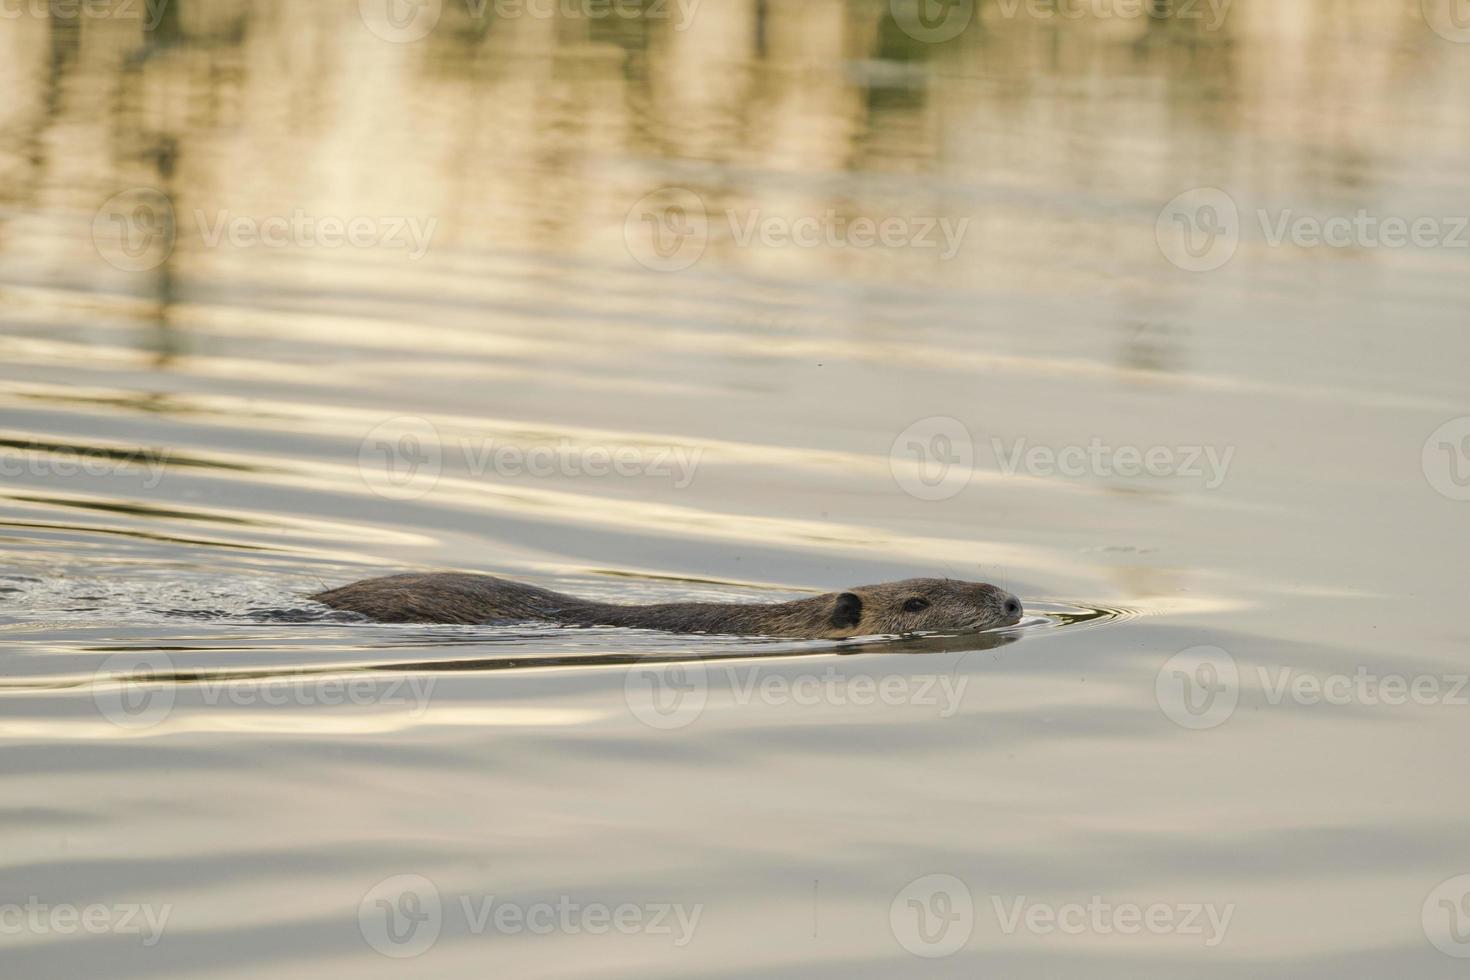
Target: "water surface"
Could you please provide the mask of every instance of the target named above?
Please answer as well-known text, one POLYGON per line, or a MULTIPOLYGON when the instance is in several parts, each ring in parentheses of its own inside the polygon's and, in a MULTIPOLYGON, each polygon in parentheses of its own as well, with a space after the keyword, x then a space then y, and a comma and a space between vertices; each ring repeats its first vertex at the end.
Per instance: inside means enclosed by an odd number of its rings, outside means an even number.
POLYGON ((1457 977, 1470 939, 1470 835, 1463 820, 1470 413, 1466 212, 1470 45, 1446 3, 1239 3, 1139 18, 1126 7, 987 2, 960 24, 899 0, 643 4, 637 17, 438 2, 418 6, 177 1, 136 16, 55 17, 25 6, 0 29, 0 779, 0 939, 7 976, 211 977, 552 976, 1457 977), (305 595, 372 574, 431 567, 490 572, 607 600, 778 599, 920 574, 992 581, 1023 596, 1027 621, 992 635, 803 642, 537 627, 378 626, 327 613, 305 595), (1313 243, 1309 226, 1362 215, 1344 245, 1313 243), (1385 220, 1430 220, 1419 241, 1384 245, 1385 220))

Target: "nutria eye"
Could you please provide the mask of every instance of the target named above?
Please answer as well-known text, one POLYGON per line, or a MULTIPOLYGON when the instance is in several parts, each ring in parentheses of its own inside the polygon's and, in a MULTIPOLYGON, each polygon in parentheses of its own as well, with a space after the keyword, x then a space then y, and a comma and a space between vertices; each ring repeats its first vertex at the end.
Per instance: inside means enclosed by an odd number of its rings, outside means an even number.
POLYGON ((906 612, 918 612, 927 608, 930 604, 927 599, 920 597, 914 597, 909 599, 904 603, 903 610, 906 612))

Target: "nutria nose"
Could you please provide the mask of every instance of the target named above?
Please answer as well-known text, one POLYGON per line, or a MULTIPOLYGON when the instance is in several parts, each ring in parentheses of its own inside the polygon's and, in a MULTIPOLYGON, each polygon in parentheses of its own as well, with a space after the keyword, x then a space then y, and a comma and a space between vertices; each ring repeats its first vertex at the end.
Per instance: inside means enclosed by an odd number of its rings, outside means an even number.
POLYGON ((1015 596, 1008 596, 1003 604, 1003 610, 1008 617, 1012 617, 1019 619, 1023 611, 1022 603, 1015 596))

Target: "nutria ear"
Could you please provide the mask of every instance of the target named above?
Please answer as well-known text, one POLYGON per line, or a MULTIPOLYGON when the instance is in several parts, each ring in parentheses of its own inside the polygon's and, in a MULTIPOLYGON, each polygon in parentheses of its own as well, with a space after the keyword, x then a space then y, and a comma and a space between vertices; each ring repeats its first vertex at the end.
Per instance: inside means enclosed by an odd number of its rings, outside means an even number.
POLYGON ((861 618, 863 603, 859 596, 851 592, 843 592, 836 596, 834 608, 830 618, 831 625, 838 628, 851 628, 857 626, 861 618))

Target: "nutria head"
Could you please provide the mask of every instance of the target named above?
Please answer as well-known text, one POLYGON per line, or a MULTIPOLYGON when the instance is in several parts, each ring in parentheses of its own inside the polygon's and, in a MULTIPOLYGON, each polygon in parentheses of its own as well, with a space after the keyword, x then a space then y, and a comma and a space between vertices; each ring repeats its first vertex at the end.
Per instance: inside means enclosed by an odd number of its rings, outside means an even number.
POLYGON ((1021 619, 1022 605, 1014 595, 990 584, 947 579, 917 578, 854 588, 836 595, 831 612, 829 637, 838 637, 921 632, 965 632, 1015 624, 1021 619))

